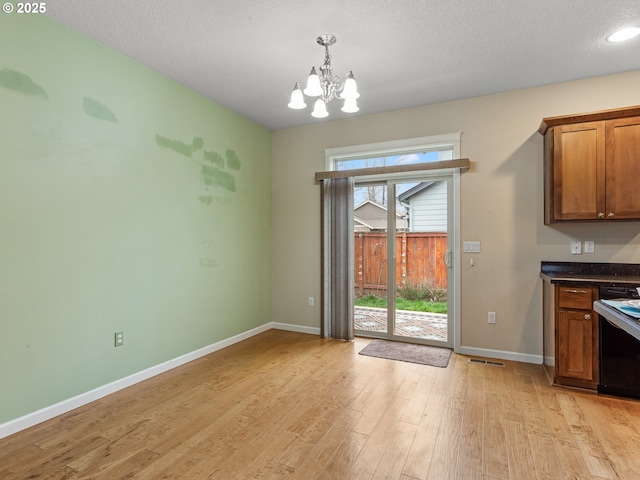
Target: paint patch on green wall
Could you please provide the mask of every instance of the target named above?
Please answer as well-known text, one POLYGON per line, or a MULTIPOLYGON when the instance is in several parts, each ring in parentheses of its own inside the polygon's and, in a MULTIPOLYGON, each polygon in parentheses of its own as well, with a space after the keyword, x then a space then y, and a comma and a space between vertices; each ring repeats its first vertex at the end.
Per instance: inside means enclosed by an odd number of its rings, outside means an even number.
POLYGON ((211 151, 206 151, 205 149, 204 154, 204 158, 211 163, 220 167, 224 167, 224 159, 219 153, 211 151))
POLYGON ((109 121, 115 123, 119 123, 115 115, 107 106, 96 100, 88 97, 84 97, 83 102, 83 108, 86 114, 94 118, 101 120, 109 121))
POLYGON ((235 151, 231 150, 232 149, 227 149, 225 153, 225 155, 227 162, 227 166, 232 169, 235 170, 240 170, 241 163, 235 151))
POLYGON ((199 261, 200 266, 206 268, 214 268, 218 266, 218 262, 213 259, 207 258, 201 258, 199 261))
POLYGON ((190 145, 181 141, 172 139, 156 134, 155 140, 157 145, 170 150, 187 157, 192 158, 194 153, 202 149, 204 145, 204 140, 200 137, 194 137, 190 145))
POLYGON ((202 165, 201 172, 204 178, 205 185, 214 185, 219 186, 231 192, 236 192, 235 178, 230 174, 221 170, 216 167, 211 167, 206 165, 202 165))
POLYGON ((48 99, 48 95, 43 88, 32 80, 31 77, 23 73, 13 70, 5 68, 5 69, 0 70, 0 86, 5 88, 11 90, 21 93, 46 99, 48 99))
POLYGON ((193 153, 192 146, 180 141, 161 136, 156 134, 155 140, 158 145, 163 148, 169 149, 181 155, 191 158, 193 153))
MULTIPOLYGON (((200 164, 204 185, 207 187, 214 186, 220 187, 232 193, 236 192, 235 176, 223 170, 225 166, 225 157, 227 167, 236 171, 240 169, 241 162, 234 150, 227 149, 224 157, 217 152, 213 151, 203 150, 201 159, 194 158, 195 153, 204 148, 204 140, 200 137, 195 137, 190 145, 184 142, 156 134, 155 139, 157 146, 171 150, 179 154, 195 160, 200 164)), ((214 203, 214 197, 211 195, 202 195, 197 198, 203 205, 210 205, 214 203)))
POLYGON ((214 204, 227 205, 231 203, 231 199, 222 196, 214 195, 203 195, 199 197, 201 203, 208 206, 214 204))
POLYGON ((199 199, 201 202, 202 203, 206 205, 211 205, 211 204, 213 201, 213 197, 212 195, 208 195, 206 196, 200 196, 199 199))
POLYGON ((203 148, 204 144, 204 140, 200 137, 194 137, 191 147, 192 147, 192 151, 194 152, 198 151, 203 148))

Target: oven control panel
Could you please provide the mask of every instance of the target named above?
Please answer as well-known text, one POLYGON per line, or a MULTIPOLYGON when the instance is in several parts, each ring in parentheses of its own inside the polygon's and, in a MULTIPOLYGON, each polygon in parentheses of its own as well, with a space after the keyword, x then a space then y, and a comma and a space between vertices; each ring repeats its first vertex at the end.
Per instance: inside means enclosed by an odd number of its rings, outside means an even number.
POLYGON ((639 286, 632 285, 634 286, 603 286, 599 287, 599 299, 616 299, 621 298, 632 299, 636 299, 640 298, 640 291, 638 290, 639 286))

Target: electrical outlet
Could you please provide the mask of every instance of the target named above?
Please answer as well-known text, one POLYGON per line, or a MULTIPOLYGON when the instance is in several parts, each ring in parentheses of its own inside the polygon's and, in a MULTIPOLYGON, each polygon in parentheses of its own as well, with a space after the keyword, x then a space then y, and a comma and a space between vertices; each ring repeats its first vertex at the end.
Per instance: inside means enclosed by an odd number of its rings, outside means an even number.
POLYGON ((124 333, 122 332, 116 332, 114 336, 114 346, 116 347, 123 346, 124 344, 124 333))
POLYGON ((494 312, 488 312, 488 323, 491 324, 495 324, 496 322, 496 313, 494 312))
POLYGON ((581 241, 571 241, 571 254, 574 255, 578 255, 582 254, 582 246, 581 241))
POLYGON ((308 305, 309 307, 313 307, 314 305, 314 297, 308 297, 308 305))

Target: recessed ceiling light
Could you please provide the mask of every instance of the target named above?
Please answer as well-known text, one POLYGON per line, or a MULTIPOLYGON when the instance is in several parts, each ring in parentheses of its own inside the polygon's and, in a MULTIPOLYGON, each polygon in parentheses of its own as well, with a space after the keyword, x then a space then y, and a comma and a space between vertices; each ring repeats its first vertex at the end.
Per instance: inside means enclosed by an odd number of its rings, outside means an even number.
POLYGON ((625 28, 618 31, 610 35, 607 39, 610 42, 621 42, 632 38, 640 34, 640 27, 628 27, 630 28, 625 28))

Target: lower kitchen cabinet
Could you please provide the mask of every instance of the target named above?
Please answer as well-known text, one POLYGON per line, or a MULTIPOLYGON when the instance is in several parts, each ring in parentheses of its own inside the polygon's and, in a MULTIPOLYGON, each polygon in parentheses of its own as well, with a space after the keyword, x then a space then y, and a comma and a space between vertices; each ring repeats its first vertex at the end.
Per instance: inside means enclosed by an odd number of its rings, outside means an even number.
MULTIPOLYGON (((543 310, 542 314, 543 324, 543 366, 551 382, 557 385, 576 387, 593 390, 601 389, 606 378, 607 371, 601 373, 600 328, 600 315, 594 311, 594 301, 600 309, 600 299, 635 298, 635 289, 640 286, 640 264, 584 262, 561 262, 541 261, 541 269, 543 310)), ((614 345, 613 351, 619 347, 614 345)))
POLYGON ((564 385, 596 390, 599 379, 599 346, 598 315, 592 310, 594 301, 598 299, 598 287, 586 285, 555 284, 555 301, 553 307, 545 310, 554 314, 555 346, 555 356, 554 383, 564 385))

